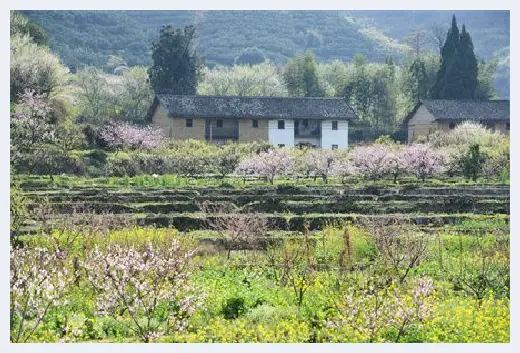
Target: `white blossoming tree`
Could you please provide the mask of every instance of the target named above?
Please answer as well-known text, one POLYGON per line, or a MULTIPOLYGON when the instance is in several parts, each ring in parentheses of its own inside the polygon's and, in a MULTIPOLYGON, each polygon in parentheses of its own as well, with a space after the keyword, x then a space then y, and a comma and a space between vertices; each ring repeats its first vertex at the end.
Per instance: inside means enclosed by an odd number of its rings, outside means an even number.
POLYGON ((44 248, 11 248, 10 253, 10 308, 11 342, 27 342, 42 322, 51 308, 58 306, 63 299, 63 295, 72 279, 64 265, 61 253, 54 253, 44 248))
POLYGON ((165 248, 148 242, 143 249, 132 247, 123 247, 117 244, 110 244, 104 251, 97 247, 88 255, 82 265, 86 271, 88 280, 98 293, 97 300, 98 315, 106 315, 111 316, 134 331, 143 342, 149 342, 160 336, 168 333, 172 330, 181 331, 185 330, 188 324, 188 320, 195 310, 201 294, 196 297, 192 290, 189 278, 188 264, 193 252, 184 252, 176 239, 165 248), (119 314, 122 310, 127 312, 131 319, 129 325, 119 314))

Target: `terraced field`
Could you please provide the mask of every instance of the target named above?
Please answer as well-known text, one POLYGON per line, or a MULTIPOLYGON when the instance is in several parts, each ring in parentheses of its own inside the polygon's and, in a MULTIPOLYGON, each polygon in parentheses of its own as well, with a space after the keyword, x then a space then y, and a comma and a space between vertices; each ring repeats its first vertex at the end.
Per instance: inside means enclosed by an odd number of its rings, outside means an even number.
MULTIPOLYGON (((465 220, 503 218, 507 220, 510 210, 510 200, 509 187, 493 185, 419 186, 384 187, 372 186, 357 187, 341 186, 255 186, 240 188, 195 187, 173 188, 134 188, 85 186, 63 187, 49 187, 32 183, 23 185, 25 195, 31 200, 30 208, 34 209, 43 203, 51 208, 53 218, 68 217, 72 214, 86 212, 101 214, 111 213, 133 220, 140 225, 153 225, 157 227, 173 227, 181 231, 196 230, 204 227, 204 217, 226 217, 222 214, 210 215, 200 212, 200 205, 207 202, 216 205, 233 205, 238 213, 255 213, 266 218, 271 229, 300 231, 307 220, 311 230, 322 229, 325 225, 340 221, 357 221, 369 218, 385 219, 406 218, 415 224, 431 226, 440 226, 458 223, 465 220)), ((33 219, 23 228, 23 232, 31 231, 39 223, 33 219)))

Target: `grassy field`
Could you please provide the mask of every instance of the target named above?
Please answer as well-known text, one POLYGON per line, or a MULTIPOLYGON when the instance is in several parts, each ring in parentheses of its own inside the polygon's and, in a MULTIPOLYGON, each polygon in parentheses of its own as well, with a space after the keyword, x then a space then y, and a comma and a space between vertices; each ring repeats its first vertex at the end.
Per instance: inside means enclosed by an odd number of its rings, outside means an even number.
POLYGON ((440 180, 425 184, 362 183, 349 185, 312 183, 270 185, 260 182, 237 186, 207 182, 198 186, 142 184, 135 179, 91 180, 76 178, 55 178, 53 184, 46 178, 25 177, 21 181, 21 195, 29 209, 18 231, 12 234, 16 249, 11 250, 11 324, 11 342, 321 342, 509 342, 509 187, 497 184, 452 183, 440 180))
MULTIPOLYGON (((180 233, 171 229, 137 228, 76 234, 73 230, 55 232, 51 235, 26 237, 22 239, 26 247, 60 248, 71 261, 70 272, 76 279, 68 285, 63 294, 66 301, 50 310, 29 341, 108 341, 129 342, 142 340, 133 328, 132 317, 122 306, 111 315, 99 315, 97 304, 99 294, 91 286, 80 266, 75 269, 74 261, 81 263, 96 245, 105 250, 116 243, 125 248, 144 248, 149 240, 158 247, 165 246, 173 239, 178 239, 183 249, 195 251, 189 263, 189 277, 193 299, 200 301, 190 314, 187 326, 182 331, 169 327, 164 312, 170 303, 168 299, 159 300, 149 323, 145 312, 136 310, 135 314, 143 327, 164 333, 155 339, 162 342, 414 342, 509 342, 509 235, 507 231, 466 235, 462 232, 444 229, 429 235, 414 227, 398 225, 391 233, 349 226, 339 228, 329 227, 311 234, 280 234, 279 241, 264 248, 234 248, 228 259, 228 248, 234 244, 206 241, 220 237, 211 232, 180 233), (414 301, 421 281, 431 280, 431 288, 420 305, 414 301), (396 234, 401 241, 401 246, 386 241, 396 234), (419 257, 411 267, 410 262, 415 256, 419 257), (358 308, 360 312, 353 314, 352 307, 358 308)), ((472 229, 472 224, 461 224, 461 229, 472 229)), ((136 290, 128 284, 127 291, 136 290)), ((147 273, 151 281, 154 273, 147 273)))

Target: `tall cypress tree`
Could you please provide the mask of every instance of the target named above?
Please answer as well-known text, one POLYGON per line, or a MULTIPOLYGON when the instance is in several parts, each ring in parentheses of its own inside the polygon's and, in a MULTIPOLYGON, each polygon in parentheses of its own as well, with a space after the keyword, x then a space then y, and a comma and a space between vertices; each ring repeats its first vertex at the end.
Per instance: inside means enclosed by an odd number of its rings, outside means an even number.
POLYGON ((432 88, 431 93, 433 98, 445 98, 445 89, 448 84, 448 78, 447 73, 448 69, 452 64, 453 58, 459 44, 459 30, 457 25, 455 16, 453 15, 451 28, 448 31, 446 40, 442 48, 441 53, 441 65, 437 74, 437 78, 435 83, 432 88))
POLYGON ((474 52, 471 38, 464 25, 460 34, 457 25, 455 16, 452 17, 452 25, 448 32, 446 40, 441 52, 441 66, 437 74, 437 78, 435 83, 431 90, 431 94, 432 98, 443 99, 473 99, 478 82, 477 78, 478 72, 478 64, 474 52))
POLYGON ((464 96, 468 98, 474 98, 476 89, 478 84, 478 62, 475 55, 472 41, 471 37, 463 25, 462 31, 460 35, 459 50, 459 54, 461 58, 462 69, 463 73, 461 77, 464 96))

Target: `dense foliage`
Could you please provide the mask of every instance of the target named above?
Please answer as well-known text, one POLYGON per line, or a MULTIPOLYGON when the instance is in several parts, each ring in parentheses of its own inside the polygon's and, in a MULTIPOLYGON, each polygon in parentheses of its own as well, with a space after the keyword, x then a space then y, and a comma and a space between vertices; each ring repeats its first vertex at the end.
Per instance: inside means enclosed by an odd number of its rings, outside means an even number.
POLYGON ((149 70, 150 84, 156 94, 160 93, 183 94, 195 94, 201 70, 203 63, 199 57, 195 48, 196 34, 194 26, 187 26, 183 29, 176 29, 171 26, 164 26, 160 31, 159 39, 153 43, 152 50, 152 55, 153 63, 149 70))
POLYGON ((153 98, 153 92, 150 86, 147 69, 143 67, 134 67, 123 71, 120 75, 107 74, 94 67, 86 67, 85 69, 78 71, 74 78, 75 89, 72 94, 77 100, 80 114, 89 122, 93 123, 108 117, 123 117, 127 119, 142 123, 145 119, 153 98))

